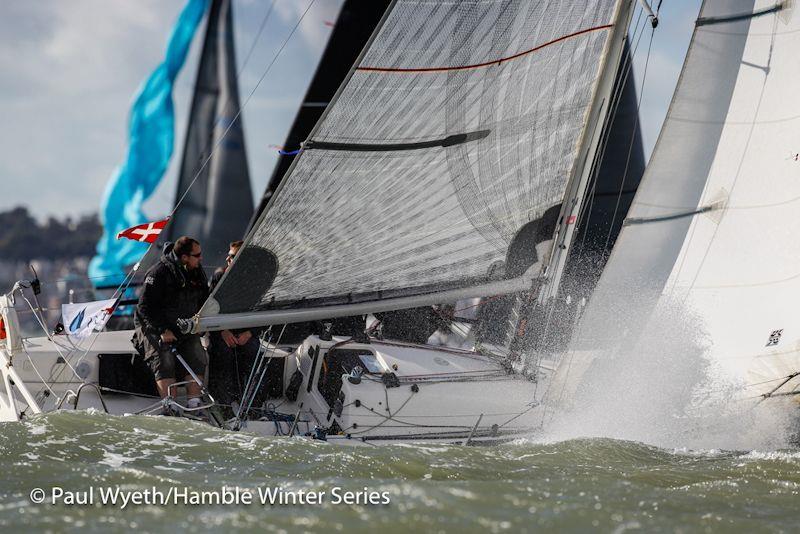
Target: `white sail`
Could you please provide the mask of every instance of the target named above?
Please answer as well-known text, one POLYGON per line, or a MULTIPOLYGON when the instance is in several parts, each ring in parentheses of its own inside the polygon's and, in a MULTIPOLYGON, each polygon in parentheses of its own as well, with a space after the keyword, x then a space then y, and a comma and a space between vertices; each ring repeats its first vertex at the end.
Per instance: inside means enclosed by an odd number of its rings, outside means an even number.
POLYGON ((800 143, 796 132, 800 124, 800 63, 796 60, 800 44, 800 16, 792 3, 769 0, 707 0, 702 8, 679 82, 656 148, 616 246, 583 321, 585 326, 575 341, 568 371, 575 375, 588 368, 587 355, 603 347, 612 349, 615 342, 628 343, 644 331, 659 332, 651 313, 655 307, 681 305, 703 342, 705 353, 715 370, 743 386, 744 396, 790 393, 800 387, 800 378, 789 378, 800 369, 800 325, 797 302, 800 295, 800 235, 800 143))
POLYGON ((201 315, 208 316, 311 304, 329 306, 476 287, 487 282, 491 266, 506 259, 510 244, 526 224, 537 245, 528 273, 541 273, 568 188, 582 169, 587 125, 603 123, 594 98, 607 56, 616 17, 626 26, 619 2, 608 0, 558 4, 517 0, 446 2, 397 0, 313 134, 289 174, 201 315))

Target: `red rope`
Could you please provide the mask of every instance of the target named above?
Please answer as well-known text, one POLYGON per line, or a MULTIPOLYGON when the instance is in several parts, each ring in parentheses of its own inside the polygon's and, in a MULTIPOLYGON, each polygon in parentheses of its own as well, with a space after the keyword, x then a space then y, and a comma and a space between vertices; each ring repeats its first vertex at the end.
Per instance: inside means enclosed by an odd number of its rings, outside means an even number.
POLYGON ((464 70, 480 68, 503 63, 537 51, 549 46, 576 36, 600 30, 611 29, 613 25, 609 24, 600 26, 584 29, 555 39, 528 50, 518 53, 514 55, 487 62, 477 64, 460 66, 446 67, 404 68, 366 67, 357 67, 357 71, 378 72, 419 73, 424 72, 440 72, 464 70))

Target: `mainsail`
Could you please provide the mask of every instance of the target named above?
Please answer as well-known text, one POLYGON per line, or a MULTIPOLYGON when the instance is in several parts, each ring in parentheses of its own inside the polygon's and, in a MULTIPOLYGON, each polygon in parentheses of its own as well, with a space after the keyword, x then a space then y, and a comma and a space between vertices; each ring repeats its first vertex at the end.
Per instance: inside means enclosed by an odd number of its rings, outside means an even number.
POLYGON ((406 298, 411 306, 416 296, 451 298, 459 291, 480 295, 529 289, 533 278, 544 275, 556 230, 562 230, 558 245, 573 231, 571 215, 586 187, 582 180, 607 113, 607 103, 630 14, 630 2, 602 1, 569 2, 555 10, 544 4, 519 0, 434 3, 418 0, 397 0, 310 138, 230 269, 200 313, 201 327, 219 327, 219 316, 276 308, 331 307, 406 298), (521 232, 533 241, 524 270, 501 282, 487 282, 492 266, 507 259, 509 249, 521 232))
POLYGON ((228 249, 228 243, 243 237, 253 210, 253 203, 243 131, 238 89, 231 4, 230 0, 214 0, 211 4, 194 92, 178 181, 176 202, 180 202, 160 241, 176 239, 182 235, 189 235, 201 241, 205 256, 210 264, 221 263, 228 249))
POLYGON ((391 0, 345 0, 340 10, 315 73, 283 145, 283 149, 251 221, 251 226, 257 221, 289 168, 296 155, 296 151, 306 139, 334 96, 338 88, 347 76, 351 67, 358 57, 389 5, 391 0))
POLYGON ((799 74, 796 51, 800 48, 800 17, 792 3, 769 0, 707 0, 701 10, 679 82, 657 145, 619 239, 584 319, 593 326, 574 342, 576 350, 611 348, 621 340, 628 344, 646 328, 655 308, 679 303, 696 322, 695 329, 702 334, 707 356, 732 379, 744 381, 746 396, 790 394, 800 388, 800 329, 797 318, 797 299, 800 294, 800 218, 796 215, 800 194, 800 149, 795 139, 800 106, 796 96, 799 74))

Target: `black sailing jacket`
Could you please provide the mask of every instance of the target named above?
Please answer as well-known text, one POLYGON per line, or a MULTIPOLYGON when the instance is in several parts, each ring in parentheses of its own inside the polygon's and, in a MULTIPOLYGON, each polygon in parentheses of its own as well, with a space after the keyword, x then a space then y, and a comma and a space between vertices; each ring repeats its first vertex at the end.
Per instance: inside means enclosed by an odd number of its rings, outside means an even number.
POLYGON ((176 320, 190 318, 197 313, 208 296, 207 279, 202 267, 189 271, 182 265, 173 251, 173 243, 169 242, 164 245, 163 253, 159 261, 147 271, 142 292, 134 316, 135 326, 141 329, 145 334, 158 336, 169 328, 176 336, 181 337, 176 320))

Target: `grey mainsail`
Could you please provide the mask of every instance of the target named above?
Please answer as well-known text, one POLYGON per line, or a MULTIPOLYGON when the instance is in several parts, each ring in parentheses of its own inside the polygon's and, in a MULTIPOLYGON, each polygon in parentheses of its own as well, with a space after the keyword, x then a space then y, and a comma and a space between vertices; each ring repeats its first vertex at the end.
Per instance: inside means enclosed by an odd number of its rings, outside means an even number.
POLYGON ((306 139, 340 86, 390 4, 390 0, 345 0, 340 10, 327 44, 313 77, 283 145, 284 152, 280 155, 251 221, 251 226, 255 224, 286 173, 295 157, 294 153, 306 139))
POLYGON ((558 222, 561 212, 570 213, 582 191, 585 159, 605 120, 608 93, 598 98, 599 83, 610 93, 606 64, 617 65, 630 11, 626 1, 575 2, 561 6, 556 14, 544 4, 519 1, 473 1, 450 4, 405 0, 396 2, 334 102, 323 117, 233 265, 201 313, 201 317, 282 307, 341 306, 432 294, 448 299, 466 292, 489 294, 529 289, 531 277, 540 276, 553 249, 553 227, 571 225, 575 220, 558 222), (492 264, 504 260, 520 230, 541 236, 525 275, 497 282, 487 280, 492 264), (611 35, 621 34, 610 59, 611 35))
POLYGON ((230 0, 213 0, 211 4, 195 87, 179 176, 176 197, 181 202, 159 241, 175 239, 182 235, 188 235, 200 240, 207 264, 221 263, 228 248, 228 243, 243 237, 254 208, 240 110, 235 55, 231 4, 230 0))
MULTIPOLYGON (((551 316, 550 320, 538 324, 529 317, 524 317, 536 341, 535 345, 539 351, 557 352, 563 349, 583 308, 583 304, 590 296, 610 254, 644 172, 645 162, 630 49, 626 44, 618 66, 611 104, 611 115, 601 141, 585 200, 584 215, 578 220, 575 237, 571 246, 557 296, 544 306, 551 316)), ((516 296, 490 296, 480 304, 475 339, 482 343, 507 344, 510 338, 519 334, 519 316, 514 313, 516 296)))

